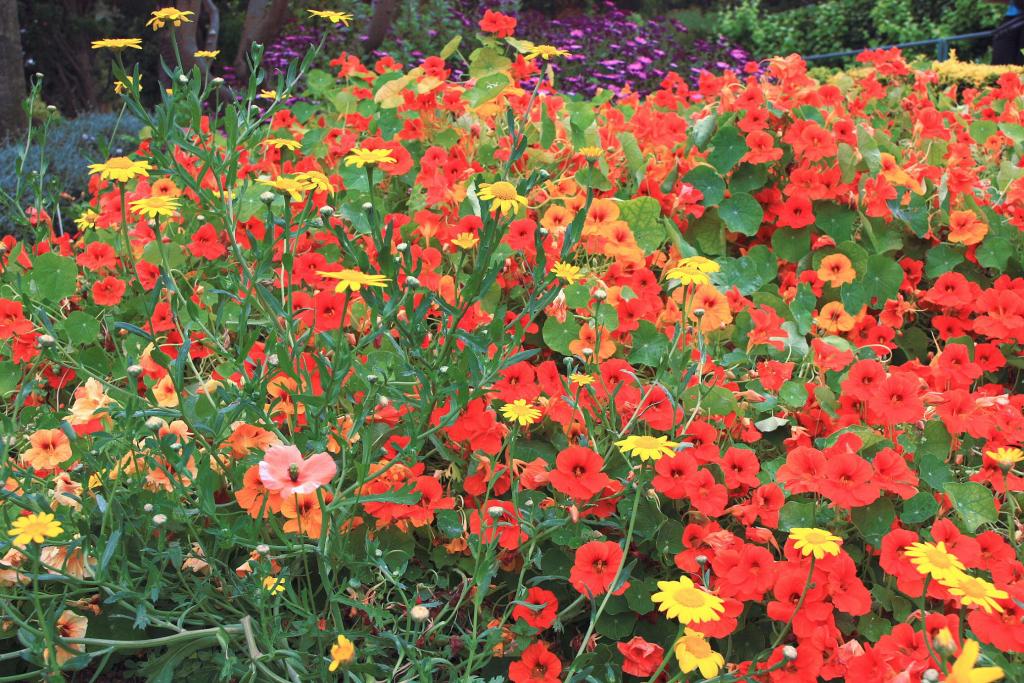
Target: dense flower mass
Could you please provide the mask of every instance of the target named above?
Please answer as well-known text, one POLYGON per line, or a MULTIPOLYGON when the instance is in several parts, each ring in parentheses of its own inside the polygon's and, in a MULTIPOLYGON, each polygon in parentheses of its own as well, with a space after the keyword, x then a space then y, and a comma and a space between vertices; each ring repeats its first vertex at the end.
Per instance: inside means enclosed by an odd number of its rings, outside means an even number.
MULTIPOLYGON (((770 59, 749 73, 662 74, 648 96, 631 89, 590 100, 569 97, 538 63, 564 64, 578 53, 571 41, 524 39, 520 19, 493 10, 476 18, 478 46, 453 46, 412 66, 340 55, 330 73, 302 64, 270 83, 257 71, 242 102, 211 102, 203 79, 176 78, 154 113, 128 88, 121 96, 148 131, 136 147, 95 164, 74 235, 36 206, 36 241, 0 243, 0 399, 4 407, 0 496, 0 677, 55 680, 72 671, 230 680, 558 681, 711 679, 762 683, 980 681, 1024 678, 1024 567, 1020 555, 1024 404, 1019 374, 1024 333, 1024 82, 1011 72, 990 87, 958 89, 894 51, 865 53, 866 73, 821 84, 797 55, 770 59)), ((349 15, 316 9, 308 20, 340 32, 349 15)))

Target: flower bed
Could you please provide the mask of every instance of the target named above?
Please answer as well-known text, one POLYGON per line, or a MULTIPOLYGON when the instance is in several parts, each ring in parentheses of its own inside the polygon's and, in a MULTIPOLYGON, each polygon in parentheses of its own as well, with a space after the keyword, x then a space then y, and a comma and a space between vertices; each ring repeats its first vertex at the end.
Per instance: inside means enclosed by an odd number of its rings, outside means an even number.
MULTIPOLYGON (((569 100, 543 74, 560 51, 507 36, 508 17, 485 16, 465 81, 451 78, 452 46, 409 71, 344 56, 329 73, 296 61, 275 84, 252 80, 245 101, 203 109, 218 86, 197 72, 177 75, 163 105, 147 112, 129 82, 125 104, 146 126, 137 150, 94 164, 78 236, 53 236, 39 211, 37 242, 3 241, 0 301, 0 394, 4 403, 0 567, 0 675, 60 677, 60 670, 120 671, 157 680, 448 680, 985 681, 1020 678, 1024 633, 1018 514, 1024 400, 1018 391, 1024 318, 1021 80, 1008 72, 994 86, 959 91, 906 64, 898 52, 868 53, 871 72, 836 85, 815 82, 797 56, 767 61, 760 76, 702 74, 696 87, 671 73, 650 96, 569 100)), ((324 11, 313 19, 346 24, 348 16, 324 11)), ((114 74, 127 82, 119 51, 114 74)))

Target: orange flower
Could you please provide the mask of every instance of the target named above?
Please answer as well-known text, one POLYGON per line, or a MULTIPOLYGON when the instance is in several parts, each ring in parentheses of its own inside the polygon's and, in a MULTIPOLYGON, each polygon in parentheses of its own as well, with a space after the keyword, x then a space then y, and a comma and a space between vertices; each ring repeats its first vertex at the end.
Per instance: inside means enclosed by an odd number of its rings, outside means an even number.
POLYGON ((245 457, 251 450, 263 450, 272 445, 279 443, 278 437, 274 433, 260 427, 241 422, 233 424, 233 432, 227 441, 232 457, 238 459, 245 457))
POLYGON ((153 395, 158 405, 162 407, 177 407, 179 404, 179 397, 172 380, 169 374, 163 376, 152 388, 153 395))
POLYGON ((837 288, 844 284, 852 283, 855 279, 857 274, 849 258, 845 255, 840 253, 836 253, 823 258, 817 271, 817 275, 819 279, 837 288))
POLYGON ((836 334, 852 330, 855 324, 855 319, 846 311, 841 302, 833 301, 824 305, 818 315, 815 321, 819 328, 831 334, 836 334))
MULTIPOLYGON (((694 322, 700 321, 700 330, 705 333, 724 328, 734 320, 729 305, 728 298, 710 284, 697 285, 688 304, 687 311, 687 317, 694 322)), ((680 287, 673 291, 673 296, 682 296, 681 292, 687 288, 680 287)))
POLYGON ((27 464, 34 469, 53 469, 73 457, 69 437, 60 429, 46 429, 37 431, 30 436, 31 448, 21 455, 22 462, 27 464))
MULTIPOLYGON (((597 330, 588 324, 581 326, 578 339, 569 344, 569 350, 575 355, 586 358, 593 357, 597 343, 597 330)), ((611 357, 616 352, 616 345, 611 339, 611 333, 602 328, 600 348, 596 349, 598 360, 603 361, 611 357)))
POLYGON ((278 513, 281 509, 281 496, 267 489, 260 478, 258 465, 254 465, 245 472, 243 479, 243 488, 235 492, 235 498, 239 505, 253 518, 268 517, 271 512, 278 513))
POLYGON ((973 245, 982 241, 989 231, 988 225, 977 217, 972 211, 951 211, 949 221, 949 233, 948 238, 950 242, 973 245))
MULTIPOLYGON (((316 492, 282 497, 281 504, 281 514, 289 520, 282 526, 285 532, 302 533, 312 539, 318 539, 321 534, 323 519, 323 514, 316 492)), ((325 491, 323 495, 325 505, 331 502, 333 496, 325 491)))
MULTIPOLYGON (((84 638, 88 627, 88 618, 80 616, 69 610, 65 610, 58 618, 56 625, 56 632, 59 638, 84 638)), ((84 644, 57 642, 56 647, 56 660, 58 665, 62 665, 85 650, 84 644)), ((44 659, 48 659, 51 650, 47 649, 44 653, 44 659)))

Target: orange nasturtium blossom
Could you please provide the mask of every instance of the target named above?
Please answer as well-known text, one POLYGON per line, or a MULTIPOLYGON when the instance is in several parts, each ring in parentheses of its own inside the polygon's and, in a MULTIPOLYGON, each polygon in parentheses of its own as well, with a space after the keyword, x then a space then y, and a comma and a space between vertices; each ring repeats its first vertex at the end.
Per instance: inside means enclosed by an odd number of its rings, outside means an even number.
POLYGON ((58 428, 52 429, 42 429, 35 432, 30 436, 31 448, 21 454, 21 461, 34 469, 51 469, 60 465, 72 457, 72 450, 69 438, 64 431, 58 428))
POLYGON ((151 28, 155 31, 164 27, 166 23, 171 23, 174 27, 178 27, 182 24, 191 22, 192 11, 184 11, 174 7, 166 7, 155 10, 151 14, 151 18, 146 22, 146 26, 151 28))
POLYGON ((842 542, 841 538, 832 534, 826 530, 815 528, 792 528, 789 536, 794 542, 794 548, 799 551, 805 558, 812 555, 816 559, 823 559, 825 555, 838 556, 842 542))
POLYGON ((338 293, 342 293, 347 290, 358 291, 363 287, 384 287, 390 280, 383 275, 364 273, 358 270, 345 268, 339 271, 325 272, 327 271, 318 271, 318 275, 324 277, 339 280, 334 290, 338 293))
POLYGON ((353 17, 351 14, 344 12, 328 10, 314 10, 310 9, 306 11, 311 15, 315 17, 324 19, 333 24, 337 24, 340 23, 347 27, 350 23, 353 17))
POLYGON ((292 445, 273 445, 266 449, 258 467, 261 482, 267 490, 278 494, 284 498, 291 496, 310 493, 327 484, 337 474, 337 465, 328 453, 317 453, 304 460, 298 448, 292 445))
POLYGON ((855 325, 855 319, 845 309, 842 303, 838 301, 833 301, 824 305, 815 320, 819 328, 831 334, 835 334, 852 330, 855 325))
POLYGON ((845 254, 839 253, 824 256, 816 273, 818 278, 833 287, 837 288, 845 284, 853 283, 857 274, 850 259, 845 254))
POLYGON ((949 219, 949 231, 948 238, 950 242, 963 244, 968 246, 980 243, 990 231, 987 224, 976 216, 974 212, 968 211, 951 211, 949 219))
POLYGON ((148 162, 133 160, 125 156, 115 156, 104 162, 89 165, 89 172, 98 173, 103 180, 110 180, 123 183, 137 177, 147 177, 152 167, 148 162))

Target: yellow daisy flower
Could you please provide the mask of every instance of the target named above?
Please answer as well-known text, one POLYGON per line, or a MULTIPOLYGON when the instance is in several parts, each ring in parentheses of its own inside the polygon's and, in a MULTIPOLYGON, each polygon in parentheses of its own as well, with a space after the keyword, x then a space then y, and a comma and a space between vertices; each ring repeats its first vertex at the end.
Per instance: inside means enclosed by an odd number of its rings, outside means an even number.
POLYGON ((708 679, 714 678, 725 664, 724 657, 719 653, 713 651, 704 634, 686 627, 683 636, 678 639, 674 645, 674 651, 682 673, 689 673, 699 668, 701 677, 708 679))
POLYGON ((390 280, 384 276, 379 274, 369 274, 353 269, 344 269, 340 271, 330 272, 317 271, 320 276, 338 280, 335 290, 338 294, 347 290, 358 291, 363 287, 384 287, 390 280))
POLYGON ((678 265, 694 269, 704 273, 720 272, 720 265, 714 261, 702 256, 692 256, 683 258, 678 265))
POLYGON ((167 7, 156 10, 151 13, 151 18, 146 22, 146 26, 151 28, 155 31, 164 27, 167 22, 178 28, 182 24, 191 22, 192 11, 184 11, 174 7, 167 7))
POLYGON ((477 195, 481 199, 491 203, 491 208, 500 214, 513 213, 517 212, 520 206, 524 207, 528 204, 526 197, 519 195, 515 186, 507 181, 500 181, 492 183, 479 183, 477 195))
POLYGON ((585 157, 592 160, 599 158, 603 155, 603 149, 596 146, 586 146, 578 149, 577 151, 585 157))
POLYGON ((625 453, 638 457, 642 460, 658 460, 664 456, 674 456, 679 443, 670 440, 665 436, 656 437, 648 435, 632 435, 614 443, 625 453))
POLYGON ((219 56, 220 50, 214 50, 210 51, 204 50, 199 50, 194 53, 194 57, 197 58, 215 59, 219 56))
POLYGON ((1001 447, 994 450, 985 451, 985 455, 1001 467, 1008 469, 1020 462, 1024 459, 1024 452, 1022 449, 1013 447, 1001 447))
POLYGON ((257 95, 258 98, 275 100, 278 96, 276 90, 260 90, 257 95))
POLYGON ((86 209, 79 217, 74 220, 75 225, 81 230, 89 229, 95 227, 96 221, 99 217, 98 213, 91 209, 86 209))
POLYGON ((107 39, 96 40, 91 42, 92 49, 112 49, 116 50, 129 48, 142 50, 141 42, 141 38, 131 38, 117 39, 109 38, 107 39))
POLYGON ((917 542, 909 545, 904 551, 920 574, 928 575, 937 580, 953 578, 964 572, 965 566, 956 556, 948 551, 944 543, 940 541, 936 544, 925 542, 917 542))
POLYGON ((563 262, 556 262, 551 271, 555 276, 564 280, 569 284, 574 284, 580 275, 581 267, 563 262))
POLYGON ((451 240, 451 243, 460 248, 466 250, 473 248, 479 243, 479 238, 473 232, 464 232, 459 234, 451 240))
POLYGON ((262 581, 262 587, 272 595, 278 595, 286 590, 286 583, 284 579, 271 576, 267 576, 262 581))
POLYGON ((160 216, 172 216, 179 208, 176 198, 169 196, 162 196, 156 195, 134 201, 129 204, 130 208, 136 213, 143 215, 150 219, 156 218, 160 216))
POLYGON ((524 59, 529 61, 539 57, 545 61, 555 57, 567 57, 572 55, 569 52, 550 45, 533 45, 524 55, 524 59))
POLYGON ((306 186, 306 190, 313 190, 319 192, 333 192, 334 188, 331 183, 329 178, 322 172, 318 171, 308 171, 295 174, 294 180, 306 186))
POLYGON ((528 426, 538 421, 541 416, 542 412, 524 399, 516 399, 511 403, 507 403, 501 407, 500 412, 505 419, 511 422, 516 422, 522 426, 528 426))
POLYGON ((1004 678, 1004 670, 1000 667, 991 667, 975 668, 980 652, 980 645, 975 640, 967 640, 964 644, 961 654, 954 663, 949 673, 945 679, 946 683, 993 683, 1004 678))
POLYGON ((63 531, 61 523, 55 520, 55 515, 48 513, 34 513, 20 517, 14 521, 8 531, 8 535, 13 537, 12 544, 19 546, 23 546, 31 542, 42 543, 47 539, 59 536, 63 531))
POLYGON ((302 193, 310 189, 308 184, 286 176, 281 176, 275 179, 259 179, 257 182, 277 190, 284 194, 288 194, 291 200, 295 202, 302 201, 303 197, 302 193))
POLYGON ((962 605, 981 607, 987 613, 998 612, 1002 613, 1005 609, 996 601, 1009 599, 1008 593, 998 589, 991 583, 981 578, 975 577, 962 573, 938 580, 940 584, 946 587, 952 595, 959 597, 962 605))
MULTIPOLYGON (((114 86, 115 94, 122 94, 129 89, 134 89, 136 85, 135 79, 131 76, 126 76, 124 81, 118 80, 114 82, 114 86)), ((141 84, 141 73, 138 80, 141 84)))
POLYGON ((396 159, 391 156, 390 150, 386 149, 369 149, 358 147, 352 150, 345 158, 345 166, 355 166, 362 168, 368 165, 374 165, 384 163, 395 163, 396 159))
POLYGON ((91 173, 99 173, 102 179, 120 182, 127 182, 136 177, 148 177, 151 166, 148 162, 132 160, 124 155, 111 158, 104 162, 90 165, 89 169, 91 173))
POLYGON ((817 559, 823 559, 825 555, 838 556, 840 552, 841 538, 825 530, 817 528, 792 528, 788 537, 795 541, 794 548, 799 551, 805 558, 812 555, 817 559))
POLYGON ((587 386, 594 383, 594 378, 592 375, 580 373, 574 373, 569 375, 569 380, 580 386, 587 386))
POLYGON ((340 23, 348 27, 353 17, 351 14, 345 12, 326 10, 315 10, 309 9, 308 13, 315 17, 324 19, 333 24, 340 23))
POLYGON ((710 279, 706 273, 693 266, 684 265, 682 263, 668 270, 665 274, 666 278, 672 280, 677 280, 682 286, 691 285, 701 285, 710 283, 710 279))
POLYGON ((284 138, 268 138, 263 141, 262 144, 277 149, 285 148, 289 150, 296 150, 301 149, 302 145, 300 141, 284 138))
POLYGON ((658 605, 659 611, 666 612, 666 616, 671 619, 676 619, 683 624, 712 622, 719 620, 724 610, 724 603, 722 599, 697 586, 686 575, 675 581, 657 581, 659 592, 652 594, 651 601, 658 605))

